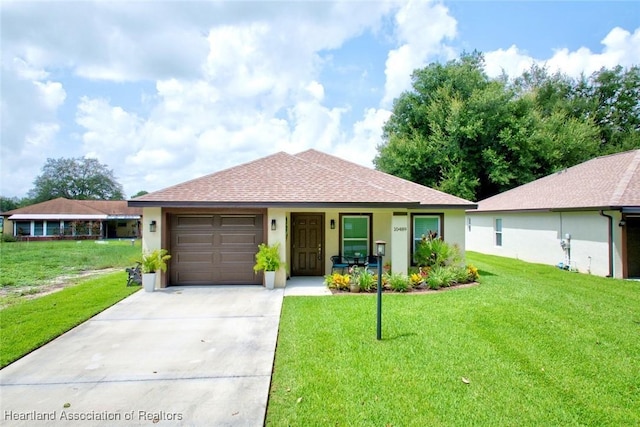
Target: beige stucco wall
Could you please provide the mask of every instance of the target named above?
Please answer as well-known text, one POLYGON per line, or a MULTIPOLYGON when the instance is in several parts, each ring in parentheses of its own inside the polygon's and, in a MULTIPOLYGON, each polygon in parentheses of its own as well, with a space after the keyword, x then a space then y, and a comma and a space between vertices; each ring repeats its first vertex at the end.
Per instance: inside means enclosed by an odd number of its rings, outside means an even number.
POLYGON ((141 224, 142 232, 142 247, 143 253, 151 252, 156 249, 162 249, 161 242, 163 232, 168 232, 164 230, 163 217, 161 208, 152 207, 152 208, 143 208, 143 223, 141 224), (149 228, 151 221, 156 221, 156 232, 150 232, 149 228))
MULTIPOLYGON (((268 244, 280 243, 281 255, 287 266, 276 273, 276 287, 284 287, 290 271, 291 217, 291 212, 310 213, 323 213, 325 220, 324 228, 325 238, 323 253, 325 275, 331 273, 331 257, 340 253, 340 214, 372 214, 372 245, 378 239, 386 242, 386 255, 382 262, 391 262, 393 271, 405 274, 411 263, 410 250, 412 239, 411 213, 444 214, 443 222, 445 241, 458 245, 464 254, 465 244, 465 215, 463 210, 407 210, 346 208, 338 209, 306 208, 295 209, 269 208, 265 216, 268 244), (276 230, 271 230, 271 219, 276 219, 276 230), (336 228, 330 229, 331 220, 335 220, 336 228)), ((143 208, 142 251, 146 253, 162 247, 163 242, 169 241, 162 235, 169 232, 164 223, 164 215, 161 208, 143 208), (151 221, 156 221, 157 229, 155 233, 148 232, 151 221)), ((159 285, 164 286, 166 278, 164 274, 159 280, 159 285)))
MULTIPOLYGON (((561 245, 562 240, 566 240, 566 233, 571 235, 571 266, 581 272, 604 276, 609 275, 609 238, 608 219, 599 215, 599 211, 581 211, 579 212, 538 212, 516 213, 467 213, 472 225, 466 228, 466 246, 468 250, 484 253, 520 259, 525 261, 553 265, 566 261, 566 254, 561 245), (502 218, 502 246, 496 246, 494 226, 496 218, 502 218)), ((621 239, 621 231, 617 224, 621 217, 619 212, 605 210, 606 214, 613 216, 614 277, 622 277, 621 239)))

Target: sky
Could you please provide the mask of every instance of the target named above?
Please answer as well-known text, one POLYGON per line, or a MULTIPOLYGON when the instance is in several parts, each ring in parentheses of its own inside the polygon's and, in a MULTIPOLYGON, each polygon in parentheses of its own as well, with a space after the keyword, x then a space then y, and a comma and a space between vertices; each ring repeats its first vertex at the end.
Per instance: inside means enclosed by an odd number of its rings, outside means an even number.
POLYGON ((516 77, 535 63, 574 76, 620 65, 627 67, 640 64, 640 1, 341 1, 59 1, 1 0, 0 9, 1 92, 0 196, 24 198, 48 159, 93 157, 113 171, 127 198, 143 190, 154 191, 282 151, 293 154, 312 148, 371 167, 385 122, 391 115, 394 99, 411 87, 411 72, 434 62, 444 63, 476 49, 485 55, 487 75, 516 77))

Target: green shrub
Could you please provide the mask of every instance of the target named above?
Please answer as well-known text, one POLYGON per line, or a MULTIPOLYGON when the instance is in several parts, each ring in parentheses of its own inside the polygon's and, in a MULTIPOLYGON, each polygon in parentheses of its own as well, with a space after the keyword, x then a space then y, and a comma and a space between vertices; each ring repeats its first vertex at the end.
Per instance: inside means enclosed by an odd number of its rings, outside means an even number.
POLYGON ((455 278, 455 274, 451 267, 434 266, 430 271, 426 281, 429 288, 434 289, 438 289, 442 287, 447 287, 451 285, 455 278))
POLYGON ((428 267, 451 265, 459 263, 461 257, 457 245, 450 245, 439 238, 433 237, 432 236, 428 237, 423 236, 421 241, 418 245, 414 255, 417 266, 428 267))
POLYGON ((390 289, 396 292, 405 292, 410 289, 410 282, 408 276, 398 273, 391 273, 388 278, 388 284, 390 289))
POLYGON ((352 270, 352 282, 358 285, 361 291, 365 292, 369 292, 375 288, 375 282, 377 278, 371 271, 366 268, 354 267, 352 270))
POLYGON ((466 266, 457 265, 459 266, 452 266, 446 268, 450 268, 454 283, 466 283, 470 282, 469 277, 469 272, 466 266))
POLYGON ((141 262, 142 272, 145 273, 153 273, 159 271, 165 272, 167 268, 167 264, 166 263, 171 257, 166 249, 157 249, 152 252, 148 254, 143 255, 141 262))
POLYGON ((277 271, 283 264, 280 258, 279 242, 270 246, 266 244, 262 244, 258 245, 258 251, 255 256, 256 262, 253 268, 256 272, 263 270, 266 271, 277 271))
POLYGON ((0 234, 0 242, 9 242, 7 243, 17 242, 17 238, 11 235, 4 234, 0 234))

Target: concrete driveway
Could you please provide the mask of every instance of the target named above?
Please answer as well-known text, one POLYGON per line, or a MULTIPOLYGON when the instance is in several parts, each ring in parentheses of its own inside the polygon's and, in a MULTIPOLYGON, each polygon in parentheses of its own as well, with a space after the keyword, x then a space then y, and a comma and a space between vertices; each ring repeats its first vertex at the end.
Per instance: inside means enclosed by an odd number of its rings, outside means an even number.
POLYGON ((267 290, 259 286, 236 286, 232 287, 173 287, 152 293, 140 291, 39 349, 0 371, 0 425, 48 426, 52 425, 105 426, 164 425, 207 426, 262 426, 264 421, 284 289, 267 290))

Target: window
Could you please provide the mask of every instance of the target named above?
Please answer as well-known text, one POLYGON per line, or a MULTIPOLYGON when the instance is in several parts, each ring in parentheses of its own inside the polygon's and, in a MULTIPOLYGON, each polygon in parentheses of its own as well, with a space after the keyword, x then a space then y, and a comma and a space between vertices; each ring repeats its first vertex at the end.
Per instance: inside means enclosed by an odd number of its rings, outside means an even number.
POLYGON ((359 257, 364 257, 369 254, 370 240, 370 216, 345 216, 342 217, 342 255, 348 257, 355 257, 357 253, 359 257))
POLYGON ((47 221, 46 226, 46 235, 51 236, 55 236, 60 234, 60 221, 47 221))
POLYGON ((29 221, 16 221, 15 224, 15 230, 16 230, 15 234, 18 236, 27 236, 31 235, 31 222, 29 221))
POLYGON ((44 231, 44 225, 43 221, 34 221, 34 236, 43 236, 44 234, 43 229, 44 231))
POLYGON ((69 236, 74 234, 73 231, 73 222, 71 221, 64 221, 63 226, 63 235, 65 235, 69 236))
POLYGON ((427 237, 431 236, 442 237, 441 226, 441 215, 413 215, 413 251, 415 251, 423 236, 427 237))
POLYGON ((495 242, 496 246, 502 246, 502 219, 500 218, 496 218, 495 221, 495 242))
POLYGON ((471 217, 467 217, 467 226, 469 233, 471 230, 471 217))

